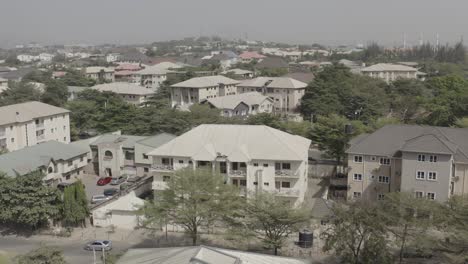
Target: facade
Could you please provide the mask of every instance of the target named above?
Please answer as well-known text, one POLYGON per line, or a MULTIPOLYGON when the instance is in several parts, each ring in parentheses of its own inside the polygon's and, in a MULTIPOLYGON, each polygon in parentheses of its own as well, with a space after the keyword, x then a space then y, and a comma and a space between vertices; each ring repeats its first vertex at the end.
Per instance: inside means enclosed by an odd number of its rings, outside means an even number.
POLYGON ((398 79, 417 79, 421 75, 425 75, 419 72, 416 68, 411 67, 402 65, 394 64, 379 63, 365 68, 361 69, 361 73, 367 76, 375 78, 379 78, 383 80, 388 83, 395 81, 398 79))
POLYGON ((106 67, 88 67, 85 69, 85 73, 86 77, 100 82, 113 82, 115 81, 114 68, 106 67))
POLYGON ((257 61, 261 59, 265 58, 265 56, 258 53, 259 52, 252 51, 254 52, 246 51, 239 55, 239 59, 240 59, 242 63, 249 63, 253 61, 257 61))
POLYGON ((7 89, 8 87, 8 80, 0 77, 0 93, 7 89))
POLYGON ((384 199, 386 193, 397 191, 413 193, 417 197, 425 198, 443 202, 455 195, 465 195, 468 191, 468 155, 468 129, 404 125, 388 125, 369 135, 361 135, 350 142, 351 147, 347 150, 348 158, 347 184, 348 188, 347 199, 360 198, 371 200, 384 199))
POLYGON ((120 54, 118 53, 110 53, 106 55, 106 61, 109 63, 115 62, 119 60, 120 56, 120 54))
POLYGON ((261 113, 272 113, 274 108, 272 99, 261 94, 257 92, 249 92, 247 93, 227 96, 215 98, 208 99, 203 102, 209 105, 214 108, 221 110, 221 115, 227 117, 234 117, 232 116, 244 117, 261 113))
POLYGON ((233 75, 235 79, 249 79, 253 78, 254 74, 254 72, 248 70, 238 69, 230 69, 223 72, 221 73, 224 75, 233 75))
POLYGON ((141 225, 141 220, 142 216, 139 214, 139 210, 144 204, 144 200, 140 198, 136 195, 135 190, 127 194, 109 202, 105 203, 98 207, 92 210, 93 226, 100 227, 108 227, 113 226, 122 229, 133 230, 141 225))
POLYGON ((154 93, 154 91, 137 85, 124 82, 116 82, 112 83, 108 83, 104 84, 96 85, 90 88, 98 90, 102 92, 112 92, 117 94, 125 101, 130 104, 134 105, 139 106, 145 103, 154 93))
POLYGON ((46 104, 39 102, 32 101, 8 106, 0 107, 0 149, 6 149, 9 151, 13 151, 48 141, 53 140, 65 143, 70 143, 70 132, 69 111, 65 109, 46 104))
POLYGON ((223 76, 207 76, 203 77, 197 77, 175 84, 171 86, 171 101, 172 107, 190 105, 200 102, 207 99, 238 94, 237 93, 237 85, 240 82, 223 76))
POLYGON ((291 113, 295 112, 300 104, 301 99, 304 95, 307 84, 291 78, 285 77, 258 77, 253 79, 244 81, 239 84, 237 89, 238 93, 254 92, 258 92, 270 98, 274 101, 274 111, 278 113, 291 113))
POLYGON ((167 80, 167 76, 168 70, 160 67, 161 66, 155 65, 154 66, 150 66, 142 70, 134 72, 132 75, 132 82, 144 87, 156 90, 157 89, 162 85, 165 80, 167 80))
POLYGON ((84 168, 88 162, 87 158, 88 150, 71 145, 55 141, 48 141, 41 144, 23 148, 23 149, 0 155, 0 171, 5 173, 12 178, 18 175, 24 175, 34 171, 42 171, 45 175, 44 182, 50 185, 55 185, 61 182, 66 182, 70 183, 76 181, 77 178, 84 174, 84 168))
POLYGON ((311 141, 305 138, 293 135, 265 126, 235 125, 201 125, 147 153, 152 159, 152 166, 151 171, 154 178, 153 189, 157 191, 166 189, 166 182, 174 171, 186 168, 198 169, 202 168, 209 169, 226 177, 228 183, 238 186, 243 194, 249 196, 259 192, 270 192, 285 199, 293 206, 299 206, 303 201, 307 187, 308 159, 308 151, 311 141))

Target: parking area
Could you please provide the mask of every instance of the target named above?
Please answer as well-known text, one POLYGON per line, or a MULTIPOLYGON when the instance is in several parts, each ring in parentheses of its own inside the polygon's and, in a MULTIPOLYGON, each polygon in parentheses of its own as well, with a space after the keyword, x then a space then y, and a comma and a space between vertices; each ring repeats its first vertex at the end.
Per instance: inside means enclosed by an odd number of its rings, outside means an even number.
POLYGON ((99 186, 98 187, 97 182, 100 178, 99 176, 86 174, 88 175, 84 175, 81 179, 85 187, 86 194, 89 200, 90 200, 93 195, 99 195, 103 194, 104 190, 107 189, 114 188, 119 190, 121 184, 117 185, 113 185, 109 184, 103 186, 99 186))

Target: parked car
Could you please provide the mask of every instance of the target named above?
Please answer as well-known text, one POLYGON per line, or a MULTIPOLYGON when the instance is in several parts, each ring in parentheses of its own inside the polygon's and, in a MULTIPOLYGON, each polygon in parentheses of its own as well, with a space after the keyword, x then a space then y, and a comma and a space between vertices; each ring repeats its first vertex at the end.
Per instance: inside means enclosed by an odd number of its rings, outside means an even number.
POLYGON ((109 200, 110 198, 109 196, 103 195, 93 195, 91 199, 91 203, 93 203, 93 204, 109 200))
POLYGON ((129 178, 128 177, 127 182, 132 183, 138 182, 142 177, 138 176, 133 176, 129 178))
POLYGON ((125 182, 128 178, 128 176, 126 175, 121 175, 123 176, 112 178, 112 179, 110 184, 113 185, 118 185, 125 182))
POLYGON ((119 192, 119 189, 115 188, 108 188, 110 189, 105 189, 103 193, 106 196, 113 196, 119 192))
POLYGON ((103 250, 108 251, 112 249, 112 242, 108 240, 94 240, 96 241, 92 241, 86 244, 84 248, 86 250, 90 250, 101 251, 103 250))
POLYGON ((110 183, 112 179, 112 177, 104 177, 100 178, 97 182, 97 185, 102 186, 106 185, 110 183))

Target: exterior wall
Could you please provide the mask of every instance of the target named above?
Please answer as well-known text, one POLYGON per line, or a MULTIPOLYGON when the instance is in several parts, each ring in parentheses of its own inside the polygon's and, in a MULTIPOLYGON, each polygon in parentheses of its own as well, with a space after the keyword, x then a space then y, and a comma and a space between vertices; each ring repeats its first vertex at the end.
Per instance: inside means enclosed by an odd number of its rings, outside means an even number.
POLYGON ((397 72, 364 72, 365 75, 375 78, 379 78, 383 80, 388 83, 395 81, 400 78, 409 79, 417 79, 417 73, 416 71, 406 72, 399 71, 397 72))
POLYGON ((108 144, 104 143, 98 145, 98 152, 99 172, 99 176, 103 177, 108 176, 116 177, 120 176, 122 168, 124 167, 124 154, 120 145, 116 144, 108 144), (112 154, 111 158, 105 156, 106 151, 110 151, 112 154), (110 169, 110 174, 108 173, 110 169))
POLYGON ((144 95, 140 95, 124 94, 119 94, 120 97, 125 101, 130 104, 132 104, 138 106, 146 102, 148 96, 144 95))
POLYGON ((191 105, 195 103, 198 103, 205 99, 215 98, 223 96, 233 95, 237 94, 237 85, 219 85, 217 86, 201 88, 189 88, 175 87, 171 87, 171 95, 172 107, 179 105, 191 105))
POLYGON ((132 76, 132 82, 140 85, 147 88, 152 89, 156 89, 160 87, 165 80, 167 80, 167 75, 163 74, 163 75, 156 74, 146 75, 136 74, 132 76))
POLYGON ((149 175, 153 175, 151 172, 151 167, 152 161, 151 157, 148 156, 144 157, 144 154, 154 150, 154 148, 144 145, 136 143, 135 146, 135 157, 136 175, 141 176, 149 175))
POLYGON ((436 200, 443 202, 449 198, 449 192, 452 173, 452 156, 439 154, 421 153, 403 152, 402 159, 402 163, 403 167, 402 172, 402 176, 401 191, 414 192, 418 191, 423 192, 424 196, 429 192, 436 194, 436 200), (425 172, 425 180, 417 180, 416 175, 419 170, 425 172), (428 172, 437 172, 437 180, 428 180, 428 172), (437 162, 429 162, 429 155, 437 155, 437 162), (426 158, 425 162, 418 161, 418 154, 424 154, 426 158))
POLYGON ((274 107, 274 112, 294 112, 300 104, 300 99, 304 96, 305 92, 305 88, 299 89, 270 88, 258 87, 238 87, 238 93, 243 93, 256 91, 261 93, 266 96, 270 97, 273 101, 274 107))
POLYGON ((459 164, 455 164, 453 173, 452 177, 453 187, 453 195, 458 195, 465 196, 465 198, 468 194, 468 164, 464 164, 458 163, 459 164))

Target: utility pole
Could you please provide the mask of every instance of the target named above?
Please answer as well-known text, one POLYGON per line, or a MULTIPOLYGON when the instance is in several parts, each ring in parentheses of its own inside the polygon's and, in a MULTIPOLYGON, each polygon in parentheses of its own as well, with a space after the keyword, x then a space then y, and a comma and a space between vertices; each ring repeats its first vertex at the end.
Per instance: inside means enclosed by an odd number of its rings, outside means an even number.
POLYGON ((93 264, 96 264, 96 254, 94 246, 93 249, 93 260, 94 258, 93 264))
POLYGON ((106 263, 105 258, 105 251, 106 251, 103 247, 102 251, 103 255, 103 264, 105 264, 106 263))

